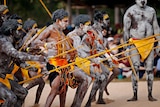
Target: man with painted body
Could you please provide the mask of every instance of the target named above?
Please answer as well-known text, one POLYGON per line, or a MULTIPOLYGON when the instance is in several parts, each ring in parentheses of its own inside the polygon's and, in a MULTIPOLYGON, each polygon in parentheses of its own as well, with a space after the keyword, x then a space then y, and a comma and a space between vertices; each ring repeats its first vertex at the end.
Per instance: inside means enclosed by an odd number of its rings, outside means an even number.
POLYGON ((7 6, 5 5, 0 5, 0 17, 1 15, 0 22, 0 27, 4 21, 5 21, 6 19, 7 21, 10 16, 9 10, 7 6))
MULTIPOLYGON (((94 16, 94 24, 92 26, 93 29, 96 34, 95 36, 96 40, 95 41, 96 45, 96 49, 97 53, 99 53, 106 50, 104 39, 102 32, 103 28, 101 27, 107 26, 105 22, 104 24, 104 19, 103 15, 101 11, 95 11, 94 16)), ((99 83, 99 80, 98 79, 94 81, 94 82, 90 95, 89 99, 87 103, 87 106, 91 100, 94 101, 96 100, 96 93, 98 90, 99 88, 99 95, 98 99, 96 103, 99 104, 105 104, 105 101, 103 99, 103 93, 105 89, 105 87, 109 78, 108 77, 110 72, 109 69, 106 69, 104 68, 101 74, 102 75, 104 76, 104 80, 101 80, 102 83, 99 83), (96 84, 100 84, 98 85, 97 86, 99 87, 96 87, 96 84)), ((98 57, 102 59, 106 58, 105 55, 101 55, 98 57)), ((101 64, 102 65, 103 65, 102 61, 101 64)))
POLYGON ((14 48, 14 42, 16 38, 19 33, 17 33, 18 24, 17 20, 13 19, 9 19, 11 20, 4 21, 0 29, 0 34, 1 32, 0 39, 0 44, 1 42, 0 49, 0 70, 1 68, 0 75, 1 80, 0 85, 1 83, 0 92, 0 99, 2 99, 4 100, 4 104, 3 102, 2 107, 21 107, 24 101, 27 94, 28 93, 26 89, 20 85, 18 83, 15 77, 14 78, 13 70, 12 72, 13 68, 9 66, 11 65, 10 64, 13 60, 13 58, 20 61, 32 60, 36 61, 40 61, 44 60, 44 57, 31 55, 23 52, 19 52, 18 50, 14 48), (7 87, 8 89, 5 88, 7 87))
MULTIPOLYGON (((94 22, 93 27, 96 32, 97 32, 98 36, 98 38, 96 42, 97 46, 97 51, 100 52, 105 51, 107 48, 107 41, 105 41, 105 39, 103 35, 103 29, 107 28, 109 25, 109 21, 108 17, 109 18, 108 14, 105 14, 107 13, 101 11, 97 11, 96 13, 95 11, 94 18, 94 22)), ((107 73, 103 72, 106 77, 105 82, 98 88, 100 89, 99 92, 99 97, 97 103, 100 104, 105 104, 105 102, 103 100, 103 93, 104 89, 106 93, 108 96, 109 94, 107 90, 107 87, 108 85, 120 72, 118 68, 113 62, 110 55, 112 55, 107 53, 102 56, 101 54, 101 58, 103 58, 108 62, 107 65, 112 68, 114 69, 112 70, 113 72, 109 78, 108 79, 108 74, 110 73, 107 73)), ((96 94, 95 94, 92 100, 93 101, 97 100, 95 98, 96 94)))
MULTIPOLYGON (((80 15, 79 15, 75 18, 74 23, 76 27, 75 26, 75 30, 74 30, 67 35, 71 38, 72 38, 73 42, 74 49, 75 48, 76 48, 78 53, 78 57, 79 57, 85 60, 85 58, 89 57, 96 54, 97 52, 97 35, 98 37, 97 32, 95 32, 91 25, 91 20, 88 15, 82 15, 84 14, 80 15)), ((84 65, 79 68, 82 68, 86 66, 89 67, 89 73, 86 73, 89 75, 94 78, 95 78, 92 90, 88 101, 86 105, 86 107, 90 107, 93 96, 100 86, 106 82, 107 76, 104 75, 104 73, 109 74, 109 70, 100 62, 101 59, 98 55, 97 57, 88 59, 86 62, 91 62, 89 63, 84 65)), ((101 95, 98 101, 101 103, 104 102, 102 98, 102 96, 101 95)), ((88 70, 83 70, 86 71, 88 70)), ((103 88, 102 91, 104 88, 103 86, 103 88)))
MULTIPOLYGON (((86 60, 84 59, 88 57, 89 57, 91 53, 91 49, 86 44, 82 43, 82 39, 85 34, 86 36, 87 31, 91 29, 92 29, 91 24, 91 20, 88 15, 82 14, 81 14, 79 15, 74 19, 75 29, 66 36, 69 36, 72 40, 73 46, 77 51, 77 55, 78 53, 77 58, 79 58, 85 60, 83 64, 84 65, 78 65, 77 63, 77 66, 81 69, 89 76, 95 79, 96 83, 95 81, 94 84, 93 88, 95 88, 99 87, 99 84, 105 80, 104 74, 102 77, 102 73, 97 69, 95 68, 97 67, 93 65, 96 65, 95 60, 93 63, 92 59, 94 59, 94 58, 86 60), (86 69, 87 68, 89 69, 86 69)), ((88 85, 83 91, 85 94, 88 88, 88 85)), ((78 98, 77 94, 76 93, 75 98, 77 97, 78 98)), ((105 66, 101 65, 99 66, 103 67, 105 66)), ((75 62, 77 61, 76 59, 75 62)), ((75 73, 77 72, 76 70, 75 73)), ((95 42, 94 40, 93 42, 95 42)), ((90 99, 91 101, 91 98, 90 99)))
MULTIPOLYGON (((65 37, 63 30, 67 27, 68 23, 68 13, 63 9, 57 9, 57 10, 53 12, 52 16, 53 24, 50 25, 40 33, 40 35, 35 39, 31 45, 31 46, 35 46, 42 50, 41 54, 46 56, 47 58, 48 59, 53 57, 57 55, 58 54, 60 54, 67 50, 68 46, 66 41, 61 42, 58 44, 57 42, 64 39, 65 37)), ((65 105, 65 99, 63 99, 66 95, 66 90, 61 93, 60 92, 61 89, 59 89, 61 85, 61 77, 58 72, 52 72, 51 74, 50 72, 49 78, 50 82, 51 90, 47 98, 46 102, 45 107, 50 107, 56 96, 57 95, 59 94, 60 96, 60 107, 64 107, 65 105)), ((66 58, 66 55, 61 57, 57 57, 59 58, 57 59, 66 58)), ((64 87, 66 88, 65 85, 64 87)))
MULTIPOLYGON (((69 39, 64 35, 63 31, 68 25, 68 13, 63 9, 59 9, 55 11, 54 10, 52 20, 53 18, 53 24, 47 27, 38 37, 34 42, 34 44, 38 44, 36 45, 41 47, 39 48, 46 49, 44 48, 48 49, 44 51, 44 55, 45 55, 49 58, 55 57, 56 59, 66 59, 64 60, 69 61, 72 59, 72 55, 70 55, 75 53, 73 52, 67 53, 67 54, 63 54, 63 53, 67 51, 68 50, 72 49, 72 44, 71 44, 69 39), (57 56, 59 57, 56 57, 55 56, 60 54, 62 54, 64 55, 57 56)), ((45 107, 50 107, 55 97, 59 94, 60 96, 60 107, 65 107, 65 103, 66 97, 67 87, 66 83, 61 81, 63 77, 62 76, 62 75, 57 72, 51 72, 49 76, 51 88, 51 91, 46 101, 45 107)), ((76 70, 73 74, 79 81, 80 79, 80 85, 79 85, 76 93, 78 97, 75 97, 75 98, 71 106, 74 107, 80 107, 83 99, 84 94, 85 95, 87 88, 89 85, 91 81, 91 77, 87 76, 83 71, 74 66, 74 69, 72 70, 76 70)), ((55 67, 48 66, 47 64, 48 68, 49 69, 51 70, 55 67)), ((59 65, 62 66, 64 65, 59 65)), ((74 55, 73 56, 74 58, 74 55)))
MULTIPOLYGON (((27 42, 32 39, 33 36, 38 32, 38 28, 37 28, 38 26, 36 21, 31 19, 29 19, 25 21, 23 25, 24 33, 23 31, 24 35, 24 36, 20 42, 19 40, 20 44, 20 47, 18 48, 22 51, 26 52, 30 54, 34 55, 38 52, 36 50, 32 49, 32 51, 29 50, 30 44, 27 45, 27 42), (28 52, 27 50, 28 48, 28 52)), ((40 62, 38 65, 38 62, 35 66, 33 63, 33 66, 28 64, 36 61, 28 61, 20 64, 22 65, 20 66, 23 66, 23 68, 20 68, 21 72, 23 72, 22 70, 28 67, 29 67, 28 72, 29 73, 23 74, 21 75, 23 76, 18 76, 22 74, 15 75, 20 78, 18 79, 23 82, 24 78, 27 79, 31 77, 33 77, 40 73, 44 72, 45 67, 43 67, 39 66, 40 63, 44 63, 45 62, 40 62)), ((26 87, 27 91, 28 90, 37 85, 38 85, 36 93, 36 96, 34 104, 37 105, 38 105, 41 95, 45 85, 45 80, 44 82, 43 77, 38 77, 40 78, 37 78, 30 82, 26 87)))
MULTIPOLYGON (((147 40, 144 40, 144 42, 140 39, 142 39, 146 38, 155 34, 159 34, 160 32, 160 30, 157 21, 156 13, 154 9, 154 8, 147 6, 147 0, 135 0, 136 4, 135 4, 128 9, 124 15, 123 24, 124 22, 124 40, 125 42, 130 41, 141 40, 141 42, 142 44, 147 42, 147 40)), ((136 49, 129 51, 128 55, 129 54, 130 55, 134 54, 139 53, 138 55, 131 56, 131 58, 134 68, 138 75, 138 71, 140 66, 140 60, 144 61, 146 70, 147 78, 146 76, 148 88, 148 100, 151 101, 156 101, 156 99, 152 97, 152 91, 154 75, 153 74, 153 64, 154 56, 153 43, 150 43, 150 45, 151 49, 144 47, 148 50, 148 54, 143 55, 145 54, 138 52, 141 51, 136 49), (146 55, 148 56, 144 57, 142 57, 146 55)), ((138 89, 137 80, 135 75, 133 73, 132 75, 132 84, 134 96, 130 99, 127 101, 137 101, 138 99, 137 93, 138 89)), ((128 49, 137 48, 135 47, 136 43, 135 45, 131 45, 130 47, 127 47, 128 49)), ((156 36, 156 39, 160 40, 160 36, 156 36)), ((154 38, 152 38, 148 40, 151 41, 155 42, 154 41, 154 38)), ((158 48, 156 50, 159 54, 159 48, 158 48)), ((160 45, 160 41, 158 41, 158 46, 160 45)), ((145 52, 145 49, 144 50, 145 52)))

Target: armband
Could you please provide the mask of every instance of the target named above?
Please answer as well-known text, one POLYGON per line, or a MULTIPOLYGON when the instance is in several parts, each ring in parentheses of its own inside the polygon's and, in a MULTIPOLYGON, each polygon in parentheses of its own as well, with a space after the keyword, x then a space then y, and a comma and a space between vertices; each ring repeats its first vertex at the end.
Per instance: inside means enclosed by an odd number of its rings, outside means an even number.
POLYGON ((44 46, 44 48, 47 48, 47 43, 45 43, 44 46))
POLYGON ((28 48, 27 46, 26 51, 29 52, 29 47, 28 48))

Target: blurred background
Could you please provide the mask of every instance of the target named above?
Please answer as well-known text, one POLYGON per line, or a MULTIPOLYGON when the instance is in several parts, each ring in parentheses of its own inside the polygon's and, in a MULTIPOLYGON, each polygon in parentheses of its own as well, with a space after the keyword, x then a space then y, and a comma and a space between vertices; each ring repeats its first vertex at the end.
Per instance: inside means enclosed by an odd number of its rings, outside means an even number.
MULTIPOLYGON (((69 12, 70 20, 70 24, 72 23, 72 19, 78 14, 89 14, 91 17, 92 19, 95 8, 96 9, 101 10, 105 10, 108 14, 110 18, 111 22, 111 26, 115 29, 116 26, 120 26, 122 25, 123 17, 124 14, 126 9, 135 3, 135 0, 0 0, 1 1, 0 3, 2 4, 6 4, 12 14, 16 14, 15 13, 22 17, 23 21, 24 21, 29 18, 36 20, 39 26, 41 27, 45 25, 50 22, 51 22, 51 18, 44 7, 43 8, 42 2, 46 6, 50 13, 52 14, 52 12, 59 8, 63 8, 67 10, 69 12)), ((148 0, 148 5, 154 7, 157 13, 157 18, 159 21, 160 17, 160 0, 148 0)))

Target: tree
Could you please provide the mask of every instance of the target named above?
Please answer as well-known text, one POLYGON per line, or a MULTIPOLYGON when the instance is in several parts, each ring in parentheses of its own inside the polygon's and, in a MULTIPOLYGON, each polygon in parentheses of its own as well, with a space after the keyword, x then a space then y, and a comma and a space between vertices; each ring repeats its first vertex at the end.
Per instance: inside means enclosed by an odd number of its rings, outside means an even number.
MULTIPOLYGON (((51 22, 51 18, 46 11, 40 2, 40 0, 8 0, 7 3, 7 5, 9 9, 12 14, 16 14, 15 13, 22 17, 23 21, 27 20, 29 18, 36 20, 39 26, 41 27, 45 25, 50 22, 51 22)), ((52 12, 58 8, 63 8, 63 2, 59 2, 58 0, 43 0, 44 3, 48 9, 51 13, 52 15, 52 12)))

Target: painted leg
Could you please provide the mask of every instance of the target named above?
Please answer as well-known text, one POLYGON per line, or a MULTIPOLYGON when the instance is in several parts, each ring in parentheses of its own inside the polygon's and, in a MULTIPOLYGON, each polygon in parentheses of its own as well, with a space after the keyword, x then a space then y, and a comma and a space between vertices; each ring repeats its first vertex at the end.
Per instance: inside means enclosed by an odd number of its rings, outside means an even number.
POLYGON ((2 104, 1 105, 0 107, 14 107, 14 105, 15 105, 17 101, 17 97, 12 91, 2 84, 0 82, 0 96, 1 94, 0 99, 4 99, 6 101, 2 104))
POLYGON ((30 83, 29 84, 26 88, 28 90, 37 85, 39 85, 37 89, 36 94, 35 104, 38 104, 40 99, 40 97, 44 88, 45 84, 45 83, 42 77, 36 79, 30 83))
POLYGON ((74 100, 72 105, 70 106, 73 107, 81 107, 82 102, 86 93, 88 89, 88 83, 85 81, 83 81, 79 86, 77 89, 75 97, 78 97, 74 99, 76 100, 74 100))
POLYGON ((154 78, 153 71, 146 71, 147 75, 147 79, 148 91, 148 100, 151 101, 157 101, 157 99, 153 98, 152 94, 153 80, 154 78))
POLYGON ((101 83, 99 91, 99 96, 97 102, 97 104, 106 104, 106 103, 103 98, 103 92, 104 92, 107 81, 107 78, 101 83))
POLYGON ((10 80, 10 83, 12 88, 11 89, 17 97, 17 104, 16 102, 15 107, 21 107, 24 102, 25 99, 28 93, 27 89, 20 85, 15 81, 14 80, 10 80))
MULTIPOLYGON (((39 78, 35 79, 35 80, 30 82, 26 88, 28 90, 39 84, 39 80, 40 82, 41 80, 42 79, 39 78)), ((43 82, 42 81, 42 83, 43 83, 43 82)))
POLYGON ((137 81, 135 76, 132 72, 131 80, 132 78, 132 83, 133 93, 133 97, 132 98, 127 100, 128 101, 137 101, 138 99, 137 95, 138 85, 138 81, 137 81))
MULTIPOLYGON (((133 72, 132 70, 132 74, 131 78, 132 82, 133 94, 134 94, 132 98, 127 100, 128 101, 137 101, 138 99, 137 93, 138 91, 138 81, 135 74, 134 75, 134 71, 133 72)), ((138 77, 139 79, 139 74, 140 60, 140 56, 138 55, 137 55, 130 57, 129 59, 130 62, 133 62, 129 64, 135 68, 133 69, 135 70, 138 77), (131 61, 130 59, 131 58, 131 61)), ((132 55, 137 53, 139 52, 135 49, 136 50, 130 51, 130 55, 132 55)), ((136 47, 133 45, 132 44, 131 49, 136 47)))
MULTIPOLYGON (((101 63, 100 65, 102 70, 101 78, 101 82, 99 91, 99 95, 98 99, 97 104, 106 104, 106 103, 103 98, 103 93, 105 89, 106 85, 108 81, 107 82, 110 71, 104 66, 105 65, 101 63), (103 77, 103 78, 102 79, 102 77, 103 77)), ((118 70, 120 69, 117 69, 117 72, 120 72, 118 70)), ((116 68, 113 69, 116 70, 116 68)))
POLYGON ((60 94, 59 98, 60 96, 60 107, 65 107, 66 97, 67 92, 68 88, 67 84, 64 88, 64 91, 60 94))
POLYGON ((90 77, 82 71, 80 70, 73 73, 73 75, 81 81, 80 85, 78 87, 75 95, 74 100, 71 106, 72 107, 81 107, 82 102, 87 91, 90 84, 91 84, 91 79, 92 81, 91 77, 90 77))
POLYGON ((45 107, 51 107, 52 103, 56 96, 58 91, 59 91, 60 83, 60 76, 56 76, 56 78, 52 81, 51 86, 51 90, 47 98, 45 105, 45 107))
POLYGON ((7 98, 6 100, 5 98, 5 101, 0 107, 16 107, 14 105, 16 104, 17 100, 17 99, 16 95, 12 94, 13 95, 9 95, 7 98))
POLYGON ((36 95, 35 104, 38 104, 43 90, 45 85, 45 82, 43 80, 43 78, 37 89, 36 95))
POLYGON ((86 107, 91 107, 91 104, 93 96, 97 94, 96 93, 100 86, 100 84, 99 80, 95 80, 93 83, 93 84, 90 94, 89 98, 85 106, 86 107))
MULTIPOLYGON (((103 93, 105 89, 106 85, 108 81, 107 82, 108 78, 110 72, 103 63, 100 63, 101 68, 102 72, 101 74, 96 74, 97 76, 95 77, 100 77, 96 79, 100 79, 100 86, 99 89, 100 87, 98 102, 97 100, 97 104, 105 104, 105 103, 103 99, 103 93)), ((92 102, 95 101, 96 101, 96 96, 97 90, 93 96, 92 94, 92 102)))
POLYGON ((118 74, 120 74, 120 69, 119 69, 116 67, 114 67, 113 70, 113 72, 107 81, 105 88, 105 91, 108 96, 109 94, 107 87, 110 82, 116 77, 117 77, 118 74))
MULTIPOLYGON (((90 75, 92 78, 99 79, 96 77, 99 77, 100 73, 95 72, 94 66, 90 66, 90 75)), ((92 102, 96 101, 96 95, 97 91, 96 91, 92 98, 92 102)), ((92 87, 93 87, 93 86, 92 85, 92 87)))
POLYGON ((96 100, 96 96, 97 92, 96 90, 95 94, 94 94, 91 102, 97 101, 96 100))

